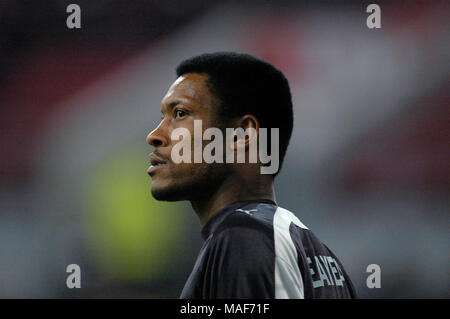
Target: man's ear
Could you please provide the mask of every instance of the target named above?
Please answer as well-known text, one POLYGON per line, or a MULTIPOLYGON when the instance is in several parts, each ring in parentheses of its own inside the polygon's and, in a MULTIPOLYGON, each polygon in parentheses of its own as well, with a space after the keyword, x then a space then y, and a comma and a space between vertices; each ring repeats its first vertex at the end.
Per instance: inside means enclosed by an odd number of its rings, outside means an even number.
POLYGON ((237 149, 243 147, 246 149, 248 149, 250 145, 257 145, 258 136, 259 132, 259 126, 260 128, 259 122, 255 116, 248 114, 240 118, 236 123, 236 129, 242 128, 246 135, 238 134, 234 136, 234 149, 237 149))

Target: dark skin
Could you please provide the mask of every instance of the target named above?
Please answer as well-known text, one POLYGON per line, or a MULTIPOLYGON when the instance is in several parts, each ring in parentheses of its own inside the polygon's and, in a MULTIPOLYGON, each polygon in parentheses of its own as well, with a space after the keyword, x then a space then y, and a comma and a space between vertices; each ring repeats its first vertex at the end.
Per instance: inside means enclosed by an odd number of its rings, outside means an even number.
MULTIPOLYGON (((161 123, 147 137, 147 143, 155 148, 154 152, 150 155, 152 164, 157 169, 150 169, 149 174, 152 178, 151 192, 155 199, 172 201, 189 200, 202 226, 218 211, 237 201, 260 199, 266 199, 275 200, 272 176, 260 174, 260 162, 250 164, 247 156, 249 144, 257 140, 259 121, 251 114, 231 119, 226 119, 219 115, 220 102, 210 89, 207 74, 188 73, 179 77, 171 86, 162 101, 161 109, 163 116, 161 123), (241 139, 236 139, 228 146, 236 150, 241 147, 246 150, 246 163, 212 163, 194 163, 192 154, 191 163, 182 163, 176 164, 171 161, 171 148, 180 141, 172 141, 170 137, 173 130, 180 127, 190 130, 192 146, 194 138, 194 120, 202 120, 202 128, 203 132, 209 127, 216 127, 222 130, 225 144, 225 127, 249 129, 254 128, 257 134, 241 139)), ((206 145, 211 141, 202 141, 202 148, 206 145)))

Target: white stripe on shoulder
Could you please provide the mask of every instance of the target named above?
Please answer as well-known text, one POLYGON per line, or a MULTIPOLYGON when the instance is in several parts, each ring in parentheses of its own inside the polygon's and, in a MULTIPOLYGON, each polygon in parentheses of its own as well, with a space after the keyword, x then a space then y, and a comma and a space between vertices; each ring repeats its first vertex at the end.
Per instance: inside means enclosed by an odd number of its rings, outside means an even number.
POLYGON ((275 213, 273 222, 275 249, 275 299, 287 299, 291 298, 296 299, 304 299, 304 287, 301 272, 298 265, 298 255, 289 231, 290 224, 292 223, 304 229, 309 229, 293 214, 284 208, 278 207, 275 213))

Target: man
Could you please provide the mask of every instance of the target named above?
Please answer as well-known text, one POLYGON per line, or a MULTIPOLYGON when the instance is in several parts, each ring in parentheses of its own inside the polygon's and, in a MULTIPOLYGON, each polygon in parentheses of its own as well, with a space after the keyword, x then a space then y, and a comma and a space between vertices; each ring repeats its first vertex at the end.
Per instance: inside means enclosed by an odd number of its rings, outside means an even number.
POLYGON ((293 124, 293 112, 289 85, 282 73, 270 64, 250 55, 224 52, 196 56, 183 62, 177 68, 178 77, 162 100, 162 119, 158 127, 148 135, 147 142, 156 149, 150 156, 151 165, 148 172, 152 179, 151 192, 155 199, 170 201, 189 200, 200 221, 204 242, 192 271, 179 298, 354 298, 355 294, 352 284, 342 265, 333 253, 292 213, 278 206, 275 200, 273 183, 278 171, 272 174, 263 174, 261 168, 268 165, 260 158, 251 162, 251 145, 264 146, 259 138, 264 128, 276 128, 280 138, 266 148, 273 154, 279 154, 279 161, 281 166, 291 136, 293 124), (197 122, 202 124, 202 134, 209 128, 217 128, 224 133, 229 128, 240 128, 249 133, 245 135, 235 134, 231 140, 226 139, 224 143, 225 153, 245 151, 245 162, 220 160, 226 155, 220 153, 217 161, 195 161, 190 146, 194 144, 194 154, 197 149, 206 150, 208 143, 204 139, 198 141, 197 122), (174 156, 183 156, 185 161, 174 160, 174 156), (178 144, 182 141, 188 147, 180 149, 178 144), (181 140, 179 132, 187 132, 181 140))

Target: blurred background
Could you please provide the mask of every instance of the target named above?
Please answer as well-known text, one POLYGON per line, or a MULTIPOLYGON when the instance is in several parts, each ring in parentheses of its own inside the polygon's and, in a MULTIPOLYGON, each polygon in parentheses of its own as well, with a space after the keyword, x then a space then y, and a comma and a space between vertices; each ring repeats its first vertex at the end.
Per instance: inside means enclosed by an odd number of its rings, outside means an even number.
POLYGON ((164 1, 86 0, 31 1, 1 0, 0 5, 0 298, 178 298, 202 243, 199 223, 189 204, 156 202, 149 193, 151 179, 147 176, 149 147, 144 138, 159 123, 161 99, 175 78, 175 67, 182 60, 197 54, 224 50, 250 53, 270 61, 284 72, 291 84, 295 117, 294 131, 283 169, 276 181, 276 195, 279 205, 292 211, 328 245, 341 259, 361 298, 449 298, 449 292, 449 102, 449 1, 377 1, 381 8, 381 29, 368 29, 366 8, 373 1, 164 1), (366 266, 377 263, 381 268, 381 289, 369 289, 366 285, 366 266), (68 29, 66 8, 72 2, 81 7, 81 29, 68 29), (81 289, 68 289, 66 268, 70 263, 81 266, 81 289))

